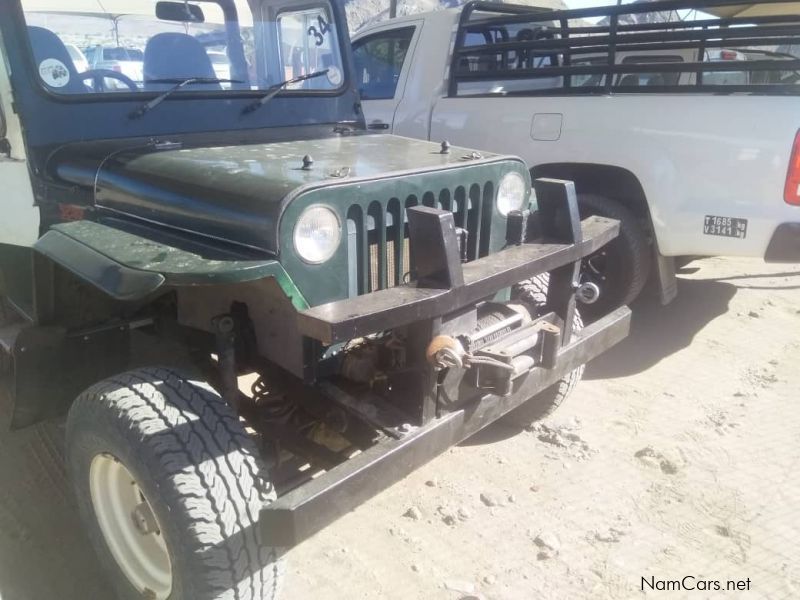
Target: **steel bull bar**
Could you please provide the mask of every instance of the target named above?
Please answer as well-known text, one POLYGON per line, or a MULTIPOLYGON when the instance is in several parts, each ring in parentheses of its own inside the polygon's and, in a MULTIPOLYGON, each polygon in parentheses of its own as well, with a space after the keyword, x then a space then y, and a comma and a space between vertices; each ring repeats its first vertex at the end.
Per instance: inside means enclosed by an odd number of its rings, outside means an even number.
POLYGON ((398 439, 388 438, 284 495, 261 510, 259 525, 266 545, 291 548, 443 452, 515 408, 628 336, 631 310, 624 306, 574 334, 564 324, 573 322, 580 261, 618 235, 619 222, 594 216, 580 222, 573 183, 542 178, 534 182, 539 209, 535 215, 515 214, 509 220, 509 246, 496 254, 462 265, 452 213, 426 207, 409 208, 410 245, 416 272, 416 285, 401 286, 313 308, 299 314, 299 330, 308 338, 327 345, 437 317, 492 297, 496 292, 543 272, 550 272, 547 308, 562 330, 550 360, 543 360, 515 378, 510 395, 487 393, 471 403, 427 420, 398 439))

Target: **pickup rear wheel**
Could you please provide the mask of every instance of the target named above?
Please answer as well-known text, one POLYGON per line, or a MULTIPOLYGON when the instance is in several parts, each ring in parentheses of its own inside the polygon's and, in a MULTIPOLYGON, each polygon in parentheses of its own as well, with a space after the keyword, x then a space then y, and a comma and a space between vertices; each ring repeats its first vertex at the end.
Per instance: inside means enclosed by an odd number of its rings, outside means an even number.
POLYGON ((651 263, 650 250, 647 236, 639 220, 634 213, 617 201, 602 196, 591 194, 578 194, 578 202, 581 218, 595 215, 620 220, 620 231, 618 237, 595 253, 582 260, 581 281, 595 283, 600 290, 599 300, 592 304, 581 304, 582 315, 589 321, 596 320, 617 308, 633 301, 641 292, 647 281, 651 263))
POLYGON ((79 507, 98 555, 122 600, 248 600, 273 599, 277 592, 279 562, 276 549, 261 545, 257 522, 260 509, 276 497, 273 487, 262 478, 254 445, 232 410, 210 387, 165 368, 146 368, 107 379, 84 392, 73 404, 67 422, 67 456, 79 507))

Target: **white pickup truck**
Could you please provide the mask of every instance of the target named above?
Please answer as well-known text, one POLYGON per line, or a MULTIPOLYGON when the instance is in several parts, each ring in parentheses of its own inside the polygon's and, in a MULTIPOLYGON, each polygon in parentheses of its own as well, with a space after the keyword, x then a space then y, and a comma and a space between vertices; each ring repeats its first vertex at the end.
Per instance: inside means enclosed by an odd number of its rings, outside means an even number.
POLYGON ((461 9, 438 11, 385 21, 360 30, 353 38, 356 73, 368 126, 406 136, 519 155, 529 164, 533 176, 574 180, 582 211, 621 219, 622 234, 606 253, 586 260, 581 277, 597 284, 602 293, 596 305, 583 307, 590 317, 636 298, 652 273, 666 304, 675 294, 675 257, 726 255, 761 257, 770 262, 800 262, 800 60, 775 48, 797 46, 800 35, 800 16, 781 10, 781 3, 745 3, 740 0, 691 2, 673 0, 659 3, 659 10, 698 8, 716 17, 665 23, 646 23, 652 3, 556 12, 514 5, 471 2, 461 9), (577 19, 606 17, 595 26, 577 19))

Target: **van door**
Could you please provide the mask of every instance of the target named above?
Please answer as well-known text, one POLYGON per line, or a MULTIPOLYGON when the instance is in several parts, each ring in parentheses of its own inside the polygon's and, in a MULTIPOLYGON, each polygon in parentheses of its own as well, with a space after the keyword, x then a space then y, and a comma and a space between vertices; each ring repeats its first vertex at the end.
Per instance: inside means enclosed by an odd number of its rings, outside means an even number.
POLYGON ((359 90, 368 128, 388 133, 392 131, 395 112, 403 96, 413 53, 422 21, 404 22, 402 26, 385 28, 354 41, 353 46, 356 84, 359 90))

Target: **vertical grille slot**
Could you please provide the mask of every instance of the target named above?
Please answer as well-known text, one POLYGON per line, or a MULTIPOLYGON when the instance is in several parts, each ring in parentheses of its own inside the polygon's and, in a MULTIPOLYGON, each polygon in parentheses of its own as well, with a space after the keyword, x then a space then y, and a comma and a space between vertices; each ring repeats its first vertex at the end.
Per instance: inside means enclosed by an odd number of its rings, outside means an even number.
MULTIPOLYGON (((409 235, 407 210, 412 207, 420 205, 416 195, 411 195, 406 198, 405 205, 406 211, 403 218, 404 226, 404 239, 408 241, 409 235)), ((407 263, 407 268, 404 273, 409 272, 407 273, 413 272, 415 268, 413 259, 409 256, 407 263)), ((407 243, 404 243, 405 248, 404 253, 410 254, 410 250, 407 243)))
POLYGON ((382 204, 373 201, 368 208, 368 234, 370 255, 369 262, 369 278, 370 284, 369 291, 373 291, 387 288, 387 228, 385 214, 382 204))
POLYGON ((464 187, 458 186, 455 191, 454 198, 454 205, 452 209, 454 213, 454 219, 457 227, 466 228, 467 224, 466 215, 467 217, 467 202, 466 191, 464 187))
POLYGON ((438 208, 452 212, 452 204, 450 192, 448 189, 442 189, 439 195, 438 208))
POLYGON ((353 285, 351 277, 350 294, 360 295, 369 292, 369 262, 367 225, 365 216, 360 206, 354 205, 349 208, 347 215, 348 245, 349 262, 350 266, 355 265, 355 285, 353 285))
POLYGON ((483 213, 482 207, 483 198, 479 184, 472 184, 469 190, 469 204, 467 212, 467 229, 469 233, 467 247, 467 260, 474 260, 478 257, 478 253, 481 235, 481 228, 483 213))
POLYGON ((494 184, 490 181, 484 184, 483 191, 481 226, 479 250, 478 256, 483 257, 489 255, 489 247, 492 222, 492 218, 494 207, 494 184))
POLYGON ((387 222, 391 221, 387 228, 387 255, 389 280, 388 287, 393 287, 403 283, 403 279, 408 267, 408 245, 406 241, 407 237, 405 221, 405 210, 401 207, 399 199, 393 197, 389 202, 387 208, 387 222))

